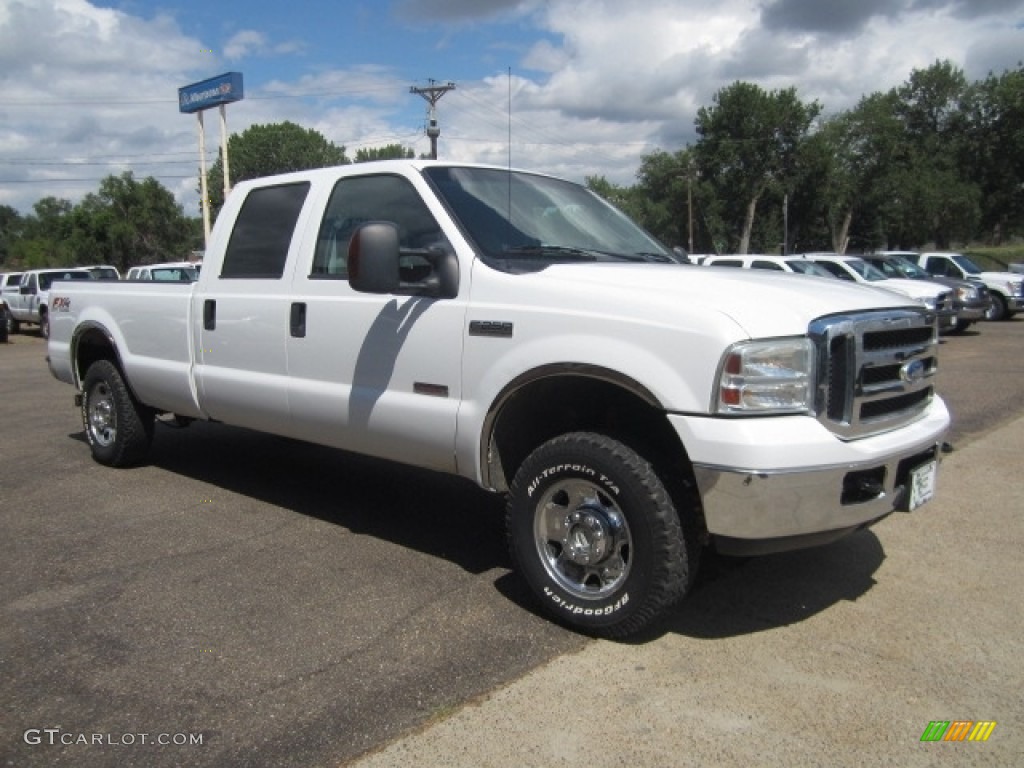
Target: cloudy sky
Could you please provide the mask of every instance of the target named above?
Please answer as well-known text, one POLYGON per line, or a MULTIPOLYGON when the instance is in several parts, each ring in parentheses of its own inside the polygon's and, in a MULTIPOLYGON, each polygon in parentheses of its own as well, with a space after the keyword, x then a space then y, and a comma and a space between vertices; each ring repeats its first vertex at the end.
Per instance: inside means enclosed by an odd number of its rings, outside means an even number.
MULTIPOLYGON (((1017 66, 1024 55, 1024 0, 437 0, 92 0, 0 0, 0 202, 28 213, 37 199, 50 195, 77 201, 107 175, 131 169, 138 177, 156 176, 192 214, 197 214, 198 131, 196 117, 178 113, 177 88, 229 71, 243 73, 246 99, 227 108, 228 130, 235 133, 253 124, 288 120, 316 129, 354 155, 359 148, 400 143, 422 153, 430 149, 424 133, 426 102, 408 89, 435 81, 457 85, 438 102, 442 158, 516 164, 574 178, 600 174, 618 183, 632 184, 642 156, 660 148, 673 152, 693 140, 694 115, 720 89, 739 79, 770 89, 795 86, 803 100, 819 99, 828 114, 853 106, 863 95, 904 83, 912 70, 949 58, 973 80, 1017 66)), ((208 159, 216 156, 220 127, 215 110, 206 118, 208 159)))

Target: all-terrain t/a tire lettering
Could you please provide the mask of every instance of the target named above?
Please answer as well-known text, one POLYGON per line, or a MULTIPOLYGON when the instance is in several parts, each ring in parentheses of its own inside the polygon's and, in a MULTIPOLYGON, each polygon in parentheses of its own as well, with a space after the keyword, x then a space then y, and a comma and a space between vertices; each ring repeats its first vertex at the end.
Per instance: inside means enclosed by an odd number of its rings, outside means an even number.
POLYGON ((686 593, 691 577, 682 524, 668 492, 650 464, 629 447, 606 436, 592 433, 569 433, 542 444, 522 464, 511 487, 506 520, 511 557, 548 613, 565 624, 597 636, 620 637, 642 630, 686 593))

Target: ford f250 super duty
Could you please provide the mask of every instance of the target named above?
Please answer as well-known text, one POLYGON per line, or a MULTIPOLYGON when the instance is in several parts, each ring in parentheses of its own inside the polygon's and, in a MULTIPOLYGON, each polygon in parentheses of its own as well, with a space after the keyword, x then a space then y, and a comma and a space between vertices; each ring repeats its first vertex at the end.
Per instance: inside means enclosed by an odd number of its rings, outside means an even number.
POLYGON ((48 362, 55 377, 74 386, 90 451, 99 463, 121 467, 144 461, 156 420, 223 422, 458 475, 507 497, 506 528, 514 564, 548 613, 578 630, 620 637, 646 626, 685 594, 706 545, 730 553, 772 552, 826 542, 877 521, 896 508, 912 509, 931 498, 949 412, 934 391, 937 337, 935 313, 885 292, 830 280, 687 266, 608 203, 578 185, 541 174, 432 161, 394 161, 316 170, 238 183, 217 219, 197 283, 58 283, 52 296, 48 362))

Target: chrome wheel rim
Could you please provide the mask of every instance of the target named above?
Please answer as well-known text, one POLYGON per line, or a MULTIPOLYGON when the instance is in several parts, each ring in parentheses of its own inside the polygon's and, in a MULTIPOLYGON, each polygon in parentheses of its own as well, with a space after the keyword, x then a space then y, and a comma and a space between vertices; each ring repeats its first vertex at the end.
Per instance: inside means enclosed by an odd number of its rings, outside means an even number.
POLYGON ((563 589, 579 599, 590 600, 603 599, 618 589, 628 576, 631 564, 632 546, 630 531, 621 510, 611 497, 597 485, 581 479, 570 479, 555 483, 537 502, 534 524, 534 538, 537 551, 547 573, 563 589))
POLYGON ((96 444, 105 447, 111 446, 116 438, 116 420, 113 396, 108 385, 104 383, 98 383, 92 389, 89 396, 86 413, 87 427, 92 438, 96 444))

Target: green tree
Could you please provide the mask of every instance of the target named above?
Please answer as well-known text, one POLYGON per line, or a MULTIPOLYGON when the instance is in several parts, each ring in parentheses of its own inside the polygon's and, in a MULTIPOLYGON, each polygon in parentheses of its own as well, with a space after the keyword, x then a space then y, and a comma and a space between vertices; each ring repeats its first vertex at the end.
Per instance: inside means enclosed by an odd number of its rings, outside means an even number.
POLYGON ((6 264, 10 256, 10 249, 13 243, 21 237, 24 226, 24 220, 19 212, 11 206, 0 205, 0 265, 6 264))
POLYGON ((969 87, 964 73, 948 61, 938 61, 926 69, 913 71, 905 84, 896 90, 896 113, 902 122, 905 135, 904 163, 893 170, 904 172, 904 183, 897 212, 900 235, 917 243, 932 241, 940 248, 948 248, 954 239, 968 240, 974 232, 980 215, 978 188, 963 171, 961 160, 968 145, 967 116, 962 106, 969 87))
POLYGON ((170 192, 151 176, 140 181, 129 171, 118 176, 110 175, 102 181, 98 192, 86 195, 70 214, 66 244, 75 265, 112 264, 124 272, 133 265, 184 259, 198 244, 195 225, 186 216, 170 192))
POLYGON ((1016 69, 1006 71, 997 76, 993 74, 969 87, 963 101, 967 140, 962 146, 961 168, 978 187, 982 202, 980 222, 988 239, 997 244, 1024 231, 1024 65, 1019 64, 1016 69))
MULTIPOLYGON (((350 162, 345 153, 345 148, 335 145, 314 129, 307 129, 288 121, 280 123, 252 126, 241 133, 229 136, 227 149, 229 162, 231 184, 249 179, 295 171, 346 164, 350 162)), ((215 217, 223 204, 223 169, 222 158, 218 158, 208 171, 208 193, 211 205, 211 218, 215 217)))
MULTIPOLYGON (((821 108, 818 102, 805 103, 799 100, 795 88, 766 92, 757 85, 738 81, 715 94, 713 106, 700 108, 695 122, 699 139, 694 150, 701 177, 710 181, 725 219, 733 222, 737 236, 730 234, 730 243, 735 241, 737 253, 748 253, 759 201, 768 189, 787 190, 794 182, 798 152, 821 108)), ((762 239, 772 239, 772 234, 765 234, 762 239)))
POLYGON ((404 147, 400 144, 391 144, 383 147, 375 148, 361 149, 357 150, 354 161, 356 163, 361 163, 379 160, 398 159, 413 159, 415 155, 414 149, 404 147))
POLYGON ((12 266, 19 269, 38 268, 49 266, 70 266, 73 262, 73 255, 68 246, 67 240, 71 229, 71 214, 73 207, 70 201, 48 195, 33 204, 33 213, 24 218, 20 233, 8 245, 9 259, 12 266))

